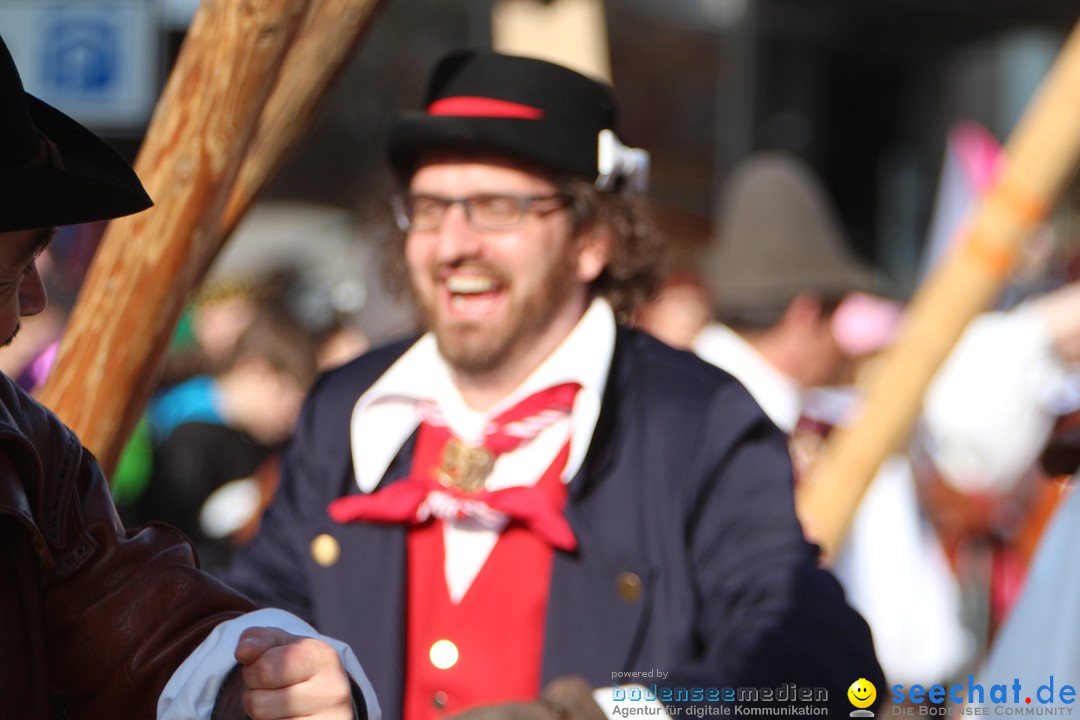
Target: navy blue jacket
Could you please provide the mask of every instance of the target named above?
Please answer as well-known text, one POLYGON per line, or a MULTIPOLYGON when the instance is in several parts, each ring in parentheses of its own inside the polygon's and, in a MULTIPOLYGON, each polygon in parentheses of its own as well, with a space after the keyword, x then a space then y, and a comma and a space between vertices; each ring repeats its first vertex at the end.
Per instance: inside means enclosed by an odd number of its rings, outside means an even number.
MULTIPOLYGON (((567 517, 580 543, 576 552, 557 552, 552 575, 543 661, 543 682, 568 674, 583 674, 596 688, 610 685, 616 672, 657 669, 671 673, 667 686, 692 688, 791 687, 826 688, 833 712, 850 712, 845 690, 859 677, 885 688, 866 623, 847 605, 837 581, 816 565, 817 549, 805 541, 794 513, 791 470, 786 440, 738 382, 719 369, 637 332, 620 329, 598 424, 583 466, 570 483, 567 517), (641 592, 627 592, 627 572, 641 579, 641 592)), ((350 417, 356 400, 409 346, 402 343, 374 351, 324 377, 313 390, 282 466, 282 484, 256 539, 236 557, 228 580, 257 601, 290 610, 352 646, 374 686, 388 720, 400 717, 403 693, 405 606, 405 532, 402 527, 365 524, 337 525, 325 512, 333 499, 356 492, 349 438, 350 417), (316 564, 309 549, 313 539, 326 532, 340 543, 341 558, 329 568, 316 564)), ((410 439, 387 470, 383 485, 407 475, 413 443, 410 439)))

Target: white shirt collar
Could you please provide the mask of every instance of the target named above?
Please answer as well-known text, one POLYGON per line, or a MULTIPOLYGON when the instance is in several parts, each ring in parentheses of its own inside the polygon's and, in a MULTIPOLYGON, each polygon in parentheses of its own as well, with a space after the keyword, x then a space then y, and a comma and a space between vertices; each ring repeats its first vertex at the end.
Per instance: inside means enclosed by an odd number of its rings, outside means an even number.
POLYGON ((802 388, 794 379, 776 369, 755 349, 734 331, 722 324, 709 324, 695 338, 693 349, 698 356, 728 372, 742 383, 773 422, 782 430, 789 435, 793 432, 802 410, 802 388))
POLYGON ((351 423, 351 444, 356 481, 361 491, 370 492, 376 487, 398 451, 420 423, 417 404, 423 400, 434 400, 439 404, 450 427, 464 437, 476 436, 487 420, 530 394, 559 383, 578 382, 582 387, 575 401, 571 417, 571 448, 563 478, 568 482, 581 466, 593 435, 614 352, 616 329, 614 314, 606 300, 596 298, 573 330, 547 359, 513 392, 485 413, 469 410, 453 381, 449 366, 439 352, 433 334, 426 333, 396 361, 358 400, 353 411, 351 423))

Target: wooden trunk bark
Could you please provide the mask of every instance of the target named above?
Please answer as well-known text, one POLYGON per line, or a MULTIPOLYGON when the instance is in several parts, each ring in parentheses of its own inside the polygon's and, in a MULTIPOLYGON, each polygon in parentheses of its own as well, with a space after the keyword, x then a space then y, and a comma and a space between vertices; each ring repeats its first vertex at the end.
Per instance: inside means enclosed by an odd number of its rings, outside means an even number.
POLYGON ((189 296, 220 247, 219 224, 225 204, 285 54, 300 23, 309 0, 203 0, 150 125, 135 166, 156 206, 146 212, 111 222, 94 260, 72 314, 55 367, 40 396, 80 437, 110 471, 143 408, 173 329, 189 296))

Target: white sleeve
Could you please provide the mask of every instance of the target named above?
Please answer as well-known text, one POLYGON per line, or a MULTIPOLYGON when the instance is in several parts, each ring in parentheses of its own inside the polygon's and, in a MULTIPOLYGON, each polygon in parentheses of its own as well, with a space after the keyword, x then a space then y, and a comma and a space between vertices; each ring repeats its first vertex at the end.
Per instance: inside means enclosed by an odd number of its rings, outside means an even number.
POLYGON ((882 464, 858 507, 849 532, 835 558, 832 571, 844 587, 848 601, 870 625, 875 651, 889 682, 908 685, 926 682, 930 678, 953 678, 969 660, 975 648, 974 639, 963 623, 961 590, 936 533, 920 516, 919 501, 910 463, 904 455, 893 455, 882 464), (918 578, 918 582, 896 582, 896 578, 918 578))
POLYGON ((956 489, 968 492, 1009 492, 1031 467, 1045 443, 1056 419, 1049 403, 1066 382, 1067 369, 1053 349, 1047 329, 1038 314, 1023 305, 1008 313, 987 313, 973 320, 933 381, 924 398, 923 427, 927 434, 929 451, 944 479, 956 489))
POLYGON ((175 671, 159 697, 157 712, 157 720, 204 720, 210 717, 219 691, 225 679, 236 665, 234 654, 241 633, 249 627, 276 627, 295 635, 315 638, 324 641, 336 649, 343 666, 363 693, 369 720, 380 720, 381 712, 373 689, 349 645, 317 633, 310 625, 290 613, 275 609, 264 609, 249 613, 218 625, 175 671))

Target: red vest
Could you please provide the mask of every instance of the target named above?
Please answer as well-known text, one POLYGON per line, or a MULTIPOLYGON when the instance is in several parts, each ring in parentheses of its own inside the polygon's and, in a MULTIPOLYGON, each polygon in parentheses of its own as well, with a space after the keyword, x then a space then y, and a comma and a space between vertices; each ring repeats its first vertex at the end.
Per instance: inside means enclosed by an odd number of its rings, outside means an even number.
MULTIPOLYGON (((443 521, 435 520, 408 530, 407 619, 404 720, 433 720, 479 705, 535 699, 539 695, 546 612, 554 549, 531 532, 511 521, 501 534, 490 555, 459 604, 451 603, 444 570, 443 521)), ((433 476, 451 433, 444 427, 433 427, 425 423, 419 428, 411 474, 433 476)), ((567 490, 561 476, 570 450, 567 443, 536 485, 564 507, 567 490)))

